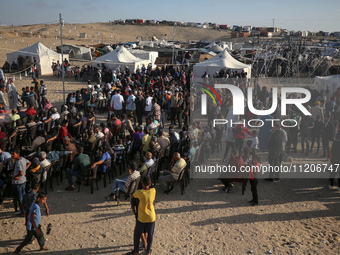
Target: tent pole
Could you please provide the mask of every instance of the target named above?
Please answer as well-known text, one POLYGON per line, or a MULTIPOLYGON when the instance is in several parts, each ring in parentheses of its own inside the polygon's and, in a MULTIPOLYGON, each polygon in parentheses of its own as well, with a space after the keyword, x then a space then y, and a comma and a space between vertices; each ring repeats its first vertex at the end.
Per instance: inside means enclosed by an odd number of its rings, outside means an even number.
POLYGON ((62 61, 61 64, 62 75, 63 87, 63 100, 64 104, 66 103, 65 98, 65 85, 64 72, 64 68, 63 61, 64 63, 63 52, 63 40, 62 31, 63 21, 61 16, 61 12, 59 15, 60 21, 60 30, 61 46, 62 61))
POLYGON ((175 58, 174 53, 175 43, 174 45, 175 39, 175 26, 176 22, 174 20, 174 25, 173 38, 173 42, 172 57, 172 64, 175 64, 174 56, 175 58))

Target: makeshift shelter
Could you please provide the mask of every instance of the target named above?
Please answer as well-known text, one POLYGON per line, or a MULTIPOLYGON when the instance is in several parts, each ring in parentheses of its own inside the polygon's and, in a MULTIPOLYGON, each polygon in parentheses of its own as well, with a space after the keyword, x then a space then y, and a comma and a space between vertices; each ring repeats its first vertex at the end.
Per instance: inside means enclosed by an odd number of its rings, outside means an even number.
MULTIPOLYGON (((14 62, 13 61, 17 63, 17 60, 19 56, 23 57, 24 58, 27 56, 31 57, 33 63, 33 57, 36 57, 36 59, 39 65, 41 75, 45 75, 54 73, 51 67, 52 66, 52 62, 57 62, 58 60, 61 64, 62 62, 62 58, 61 54, 56 53, 55 51, 51 50, 38 41, 37 43, 33 44, 33 45, 23 49, 10 53, 7 54, 7 61, 10 63, 14 62)), ((65 53, 64 58, 68 59, 70 57, 66 54, 65 53)))
POLYGON ((336 88, 340 87, 340 75, 332 75, 330 76, 316 76, 315 79, 314 84, 314 88, 320 91, 321 90, 326 90, 328 87, 329 91, 329 95, 333 95, 333 93, 338 89, 336 88))
POLYGON ((109 45, 107 45, 103 47, 103 50, 107 52, 108 53, 113 51, 113 48, 109 45))
POLYGON ((206 72, 212 76, 215 72, 219 72, 222 68, 229 69, 233 71, 237 71, 240 72, 243 70, 247 73, 247 77, 250 78, 251 76, 251 65, 243 64, 244 63, 238 61, 231 56, 225 49, 224 51, 213 57, 209 59, 197 64, 193 66, 193 69, 194 77, 198 78, 200 77, 206 72))
MULTIPOLYGON (((92 60, 92 56, 91 49, 87 47, 79 46, 69 44, 65 44, 64 43, 63 48, 64 53, 69 54, 69 58, 77 59, 92 60)), ((61 46, 57 46, 57 52, 60 53, 61 53, 61 46)))
POLYGON ((155 62, 159 54, 157 53, 159 52, 153 51, 135 50, 130 50, 130 54, 131 53, 135 56, 141 59, 145 60, 149 60, 151 62, 152 66, 152 68, 156 67, 155 62))
POLYGON ((136 57, 128 51, 125 47, 121 46, 120 46, 111 52, 92 61, 92 66, 96 67, 99 65, 104 64, 107 68, 112 70, 117 68, 119 67, 123 67, 127 66, 130 70, 132 72, 136 72, 137 68, 141 68, 143 64, 146 66, 151 62, 148 60, 144 60, 140 58, 136 57))

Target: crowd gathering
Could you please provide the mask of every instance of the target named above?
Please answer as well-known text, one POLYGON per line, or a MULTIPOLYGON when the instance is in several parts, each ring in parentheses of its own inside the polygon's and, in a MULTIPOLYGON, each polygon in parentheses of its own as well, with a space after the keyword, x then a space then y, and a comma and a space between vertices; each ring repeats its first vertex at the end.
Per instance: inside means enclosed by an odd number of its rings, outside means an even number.
MULTIPOLYGON (((104 64, 96 68, 88 67, 77 68, 76 79, 91 78, 87 80, 87 87, 68 94, 66 102, 60 110, 54 107, 48 98, 48 86, 36 75, 32 76, 32 86, 25 87, 19 96, 13 82, 10 78, 5 85, 2 78, 0 89, 0 110, 9 117, 0 123, 0 205, 5 197, 14 196, 14 201, 18 204, 20 212, 19 216, 26 217, 27 227, 27 236, 16 250, 16 255, 35 235, 42 250, 46 249, 42 232, 39 226, 41 216, 39 204, 44 205, 49 215, 46 194, 48 187, 53 188, 53 178, 59 183, 65 175, 68 183, 66 190, 71 191, 86 185, 90 185, 92 193, 94 182, 98 189, 98 182, 103 181, 105 187, 112 179, 112 190, 105 199, 120 201, 121 197, 127 198, 131 197, 131 208, 136 217, 136 225, 134 235, 134 255, 139 253, 140 238, 147 254, 151 254, 156 215, 153 204, 160 186, 166 194, 173 190, 176 182, 180 182, 182 193, 185 186, 190 180, 190 164, 202 164, 214 153, 223 149, 223 160, 238 168, 246 164, 254 166, 259 170, 260 152, 268 151, 268 162, 272 165, 279 165, 292 152, 297 154, 299 142, 301 146, 301 152, 307 156, 313 153, 324 152, 320 156, 331 160, 332 164, 339 164, 340 142, 339 124, 340 110, 340 87, 332 96, 326 91, 311 90, 313 98, 306 105, 313 116, 303 116, 295 107, 290 107, 286 116, 297 121, 297 127, 284 128, 277 120, 272 127, 267 121, 260 129, 253 130, 246 125, 238 124, 233 126, 211 125, 214 118, 242 121, 256 118, 247 109, 244 116, 233 115, 232 98, 228 90, 220 93, 223 107, 208 100, 208 124, 202 127, 201 121, 190 122, 189 116, 200 103, 200 92, 191 81, 192 73, 190 69, 165 65, 153 69, 143 66, 135 72, 122 68, 108 70, 104 64), (96 114, 107 112, 107 120, 100 123, 96 123, 96 114), (45 188, 45 193, 38 193, 40 185, 45 188), (222 139, 225 133, 226 146, 222 146, 222 139), (8 100, 4 99, 7 91, 8 100)), ((212 76, 239 87, 246 94, 246 88, 250 85, 244 72, 238 73, 232 70, 222 70, 212 76)), ((253 101, 256 109, 266 109, 271 106, 271 93, 255 79, 253 101)), ((241 178, 244 187, 249 179, 252 193, 251 205, 258 205, 256 170, 241 178)), ((225 191, 229 193, 233 188, 233 179, 221 179, 225 191)), ((260 117, 259 119, 282 119, 279 108, 274 114, 260 117)), ((59 75, 60 68, 57 63, 52 66, 55 75, 59 75)), ((274 173, 267 181, 278 181, 280 176, 274 173)), ((328 186, 332 188, 336 183, 333 175, 328 186)), ((70 67, 69 63, 63 62, 66 74, 70 67)), ((203 74, 201 79, 209 83, 207 74, 203 74)))

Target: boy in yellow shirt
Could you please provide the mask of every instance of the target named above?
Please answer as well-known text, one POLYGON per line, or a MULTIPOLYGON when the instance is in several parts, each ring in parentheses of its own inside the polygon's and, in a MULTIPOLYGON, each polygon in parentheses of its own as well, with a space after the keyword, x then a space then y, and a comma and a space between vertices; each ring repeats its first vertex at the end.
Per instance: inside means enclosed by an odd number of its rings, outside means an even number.
MULTIPOLYGON (((139 199, 138 210, 138 214, 135 228, 134 233, 134 247, 133 254, 138 255, 139 253, 139 241, 143 232, 143 229, 146 228, 147 238, 147 245, 146 249, 147 255, 151 255, 151 250, 155 225, 156 216, 154 207, 154 203, 156 192, 155 188, 150 189, 151 181, 150 177, 147 176, 142 179, 143 189, 141 190, 137 190, 131 197, 139 199)), ((136 216, 137 214, 133 206, 133 211, 136 216)))

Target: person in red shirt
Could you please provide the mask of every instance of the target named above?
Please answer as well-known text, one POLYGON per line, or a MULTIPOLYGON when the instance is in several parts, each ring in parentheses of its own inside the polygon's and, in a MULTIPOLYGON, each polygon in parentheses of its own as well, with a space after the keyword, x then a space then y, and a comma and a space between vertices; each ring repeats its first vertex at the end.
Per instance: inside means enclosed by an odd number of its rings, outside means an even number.
POLYGON ((5 138, 6 136, 7 138, 7 135, 4 131, 3 133, 2 129, 0 125, 0 150, 2 148, 2 144, 1 139, 5 138))
POLYGON ((72 138, 70 134, 68 132, 68 128, 67 130, 68 125, 68 121, 67 120, 63 120, 61 127, 59 131, 58 139, 59 143, 63 143, 63 141, 64 137, 70 136, 68 137, 72 138))
POLYGON ((114 136, 118 136, 119 135, 119 131, 121 127, 122 122, 120 122, 122 121, 115 116, 117 115, 112 115, 112 122, 111 120, 112 126, 112 133, 114 136))
MULTIPOLYGON (((240 124, 235 127, 235 146, 238 150, 240 155, 241 153, 243 148, 245 136, 246 134, 247 133, 252 136, 253 136, 253 134, 247 127, 242 124, 240 124)), ((239 121, 241 122, 244 120, 242 119, 239 121)))
POLYGON ((32 116, 37 115, 37 114, 36 110, 32 107, 30 108, 29 108, 25 111, 28 116, 32 116))

